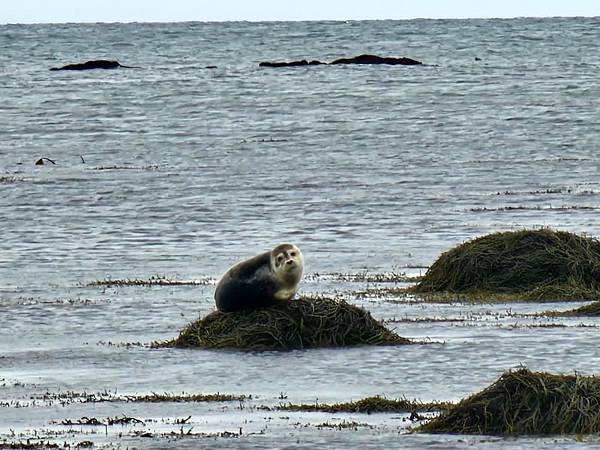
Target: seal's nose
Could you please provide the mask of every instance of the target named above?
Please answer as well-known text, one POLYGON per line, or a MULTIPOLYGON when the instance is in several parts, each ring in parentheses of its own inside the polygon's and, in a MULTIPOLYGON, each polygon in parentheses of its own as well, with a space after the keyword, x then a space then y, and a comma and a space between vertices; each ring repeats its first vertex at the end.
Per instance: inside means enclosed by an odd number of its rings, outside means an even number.
POLYGON ((288 259, 286 262, 286 264, 290 265, 294 264, 294 260, 292 259, 288 259))

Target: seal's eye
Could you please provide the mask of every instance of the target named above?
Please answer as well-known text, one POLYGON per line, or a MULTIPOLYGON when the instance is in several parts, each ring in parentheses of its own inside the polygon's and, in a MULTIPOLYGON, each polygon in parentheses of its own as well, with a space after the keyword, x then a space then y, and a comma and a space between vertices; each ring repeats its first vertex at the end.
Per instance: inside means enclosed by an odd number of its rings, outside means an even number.
POLYGON ((296 256, 296 252, 290 252, 290 255, 291 257, 295 257, 296 256))
POLYGON ((276 259, 277 262, 280 263, 282 262, 284 258, 283 255, 279 255, 276 259))

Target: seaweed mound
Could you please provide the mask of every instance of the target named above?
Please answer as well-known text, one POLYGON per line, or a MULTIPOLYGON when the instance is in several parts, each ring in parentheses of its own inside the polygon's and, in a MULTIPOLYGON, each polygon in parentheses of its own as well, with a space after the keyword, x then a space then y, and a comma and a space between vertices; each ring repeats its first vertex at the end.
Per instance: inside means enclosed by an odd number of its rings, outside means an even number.
POLYGON ((311 404, 283 404, 276 408, 279 410, 286 411, 320 412, 337 413, 341 412, 350 413, 365 413, 392 412, 396 413, 403 412, 426 412, 439 411, 450 408, 450 404, 445 402, 432 402, 424 403, 418 400, 398 399, 389 399, 379 396, 373 396, 356 401, 344 403, 328 404, 321 404, 317 403, 311 404))
POLYGON ((506 372, 494 383, 486 389, 467 398, 416 430, 423 432, 498 435, 545 434, 584 434, 600 432, 600 377, 592 376, 571 375, 565 376, 521 369, 506 372))
POLYGON ((600 316, 600 301, 596 301, 594 302, 574 309, 561 312, 555 312, 553 311, 546 313, 551 316, 566 317, 572 316, 595 317, 600 316))
POLYGON ((567 300, 600 298, 600 242, 595 239, 566 232, 543 229, 496 233, 480 237, 462 244, 442 254, 429 269, 421 280, 412 290, 417 293, 447 292, 472 294, 481 293, 514 294, 525 300, 567 300))
POLYGON ((323 298, 314 299, 300 298, 295 300, 266 308, 245 311, 227 312, 215 311, 189 324, 176 339, 159 345, 163 347, 180 347, 225 348, 251 350, 287 350, 320 347, 329 347, 363 345, 392 345, 411 344, 410 340, 399 336, 386 328, 365 310, 342 301, 323 298))

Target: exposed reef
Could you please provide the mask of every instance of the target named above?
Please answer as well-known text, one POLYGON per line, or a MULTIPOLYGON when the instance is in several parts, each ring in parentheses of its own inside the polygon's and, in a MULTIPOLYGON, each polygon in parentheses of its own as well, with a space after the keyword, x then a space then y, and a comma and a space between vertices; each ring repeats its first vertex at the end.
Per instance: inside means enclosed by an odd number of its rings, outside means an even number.
POLYGON ((288 62, 262 62, 258 65, 261 67, 293 67, 304 66, 321 65, 328 64, 317 60, 308 61, 303 59, 303 60, 294 61, 288 62))
POLYGON ((130 68, 138 68, 136 67, 121 65, 118 61, 110 60, 91 60, 86 62, 82 63, 69 64, 61 67, 55 67, 50 69, 51 71, 68 70, 73 70, 80 71, 84 70, 103 69, 130 68))
POLYGON ((422 62, 406 57, 383 57, 375 55, 363 54, 358 56, 349 58, 339 58, 329 63, 316 60, 309 61, 305 59, 287 62, 263 62, 259 63, 259 67, 294 67, 303 66, 326 65, 354 64, 369 65, 422 65, 422 62))
POLYGON ((382 57, 375 55, 364 54, 355 57, 349 58, 343 58, 337 59, 330 63, 333 65, 340 64, 351 64, 390 65, 422 65, 422 62, 410 58, 404 57, 382 57))

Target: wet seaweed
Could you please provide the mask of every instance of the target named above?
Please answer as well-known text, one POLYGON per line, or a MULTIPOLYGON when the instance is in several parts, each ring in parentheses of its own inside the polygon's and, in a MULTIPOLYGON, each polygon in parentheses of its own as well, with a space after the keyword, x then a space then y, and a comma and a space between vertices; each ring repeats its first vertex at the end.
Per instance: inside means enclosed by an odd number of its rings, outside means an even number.
POLYGON ((352 294, 354 297, 362 299, 369 298, 382 298, 386 297, 407 298, 415 298, 408 289, 409 288, 393 286, 395 287, 372 287, 360 290, 353 291, 352 294))
MULTIPOLYGON (((57 444, 49 441, 32 441, 28 439, 26 441, 0 442, 0 449, 57 449, 62 447, 57 444)), ((63 448, 68 448, 67 446, 63 448)))
POLYGON ((161 286, 184 285, 209 285, 214 284, 214 280, 210 279, 194 280, 177 280, 169 279, 164 276, 155 275, 157 276, 152 276, 148 279, 141 279, 137 278, 127 279, 112 279, 96 280, 87 284, 87 286, 161 286))
POLYGON ((156 171, 162 168, 157 165, 137 166, 117 165, 113 165, 111 166, 106 166, 92 167, 86 170, 95 170, 99 171, 108 170, 129 170, 150 171, 156 171))
MULTIPOLYGON (((531 300, 526 296, 513 293, 503 292, 502 293, 483 290, 472 290, 465 292, 435 291, 436 292, 415 292, 415 286, 405 288, 401 287, 384 288, 378 287, 351 292, 357 299, 376 299, 386 303, 409 305, 410 304, 437 303, 443 304, 462 303, 507 303, 530 302, 531 300)), ((537 302, 549 302, 564 301, 564 299, 557 297, 537 298, 537 302)))
POLYGON ((0 176, 0 184, 7 183, 5 184, 10 184, 14 183, 23 182, 24 180, 23 178, 11 176, 0 176))
POLYGON ((578 375, 558 375, 541 372, 532 372, 525 368, 506 372, 495 382, 480 392, 472 395, 415 430, 419 432, 498 435, 583 434, 600 432, 600 377, 578 375))
POLYGON ((74 420, 69 419, 65 419, 57 423, 61 425, 70 425, 68 426, 74 425, 97 426, 105 426, 107 424, 96 418, 84 417, 74 420))
POLYGON ((392 272, 374 273, 365 271, 360 273, 315 273, 304 276, 305 281, 322 280, 326 280, 346 282, 384 283, 396 283, 415 282, 421 279, 419 276, 410 276, 405 273, 392 272))
POLYGON ((413 343, 408 339, 404 338, 389 330, 379 321, 375 320, 368 311, 343 301, 324 298, 301 298, 267 308, 226 313, 215 311, 193 322, 183 329, 177 338, 167 342, 155 343, 155 347, 176 347, 185 348, 192 347, 222 349, 265 350, 287 350, 320 347, 333 347, 359 345, 400 345, 413 343))
POLYGON ((528 194, 530 195, 551 194, 570 193, 574 190, 570 188, 548 188, 544 189, 525 191, 509 191, 509 190, 501 192, 499 191, 494 194, 498 196, 503 195, 507 196, 520 195, 524 195, 528 194))
POLYGON ((386 412, 390 413, 419 412, 426 412, 439 411, 447 409, 451 406, 451 403, 445 402, 422 402, 418 400, 398 399, 390 399, 380 396, 372 396, 356 401, 343 403, 327 404, 315 402, 314 404, 296 404, 288 403, 277 406, 276 409, 286 411, 311 412, 318 412, 337 413, 341 412, 350 413, 375 413, 386 412))
POLYGON ((105 420, 101 420, 94 417, 89 417, 85 416, 77 420, 68 419, 64 419, 57 424, 72 426, 72 425, 85 426, 102 426, 125 425, 138 424, 145 425, 145 421, 133 417, 123 416, 112 418, 106 418, 105 420))
POLYGON ((570 310, 560 312, 550 311, 546 312, 545 315, 559 317, 571 317, 575 316, 590 317, 595 317, 600 316, 600 301, 595 301, 595 302, 570 310))
MULTIPOLYGON (((187 402, 191 403, 196 402, 240 402, 252 399, 252 395, 239 394, 209 393, 182 393, 178 394, 164 393, 155 393, 140 395, 118 395, 114 392, 106 391, 94 393, 67 391, 53 393, 49 392, 39 395, 32 395, 30 404, 35 405, 42 402, 48 405, 57 404, 64 406, 74 403, 104 403, 108 402, 112 403, 123 402, 134 403, 187 402)), ((6 403, 0 403, 0 406, 13 407, 23 407, 29 405, 23 402, 17 402, 14 404, 8 402, 6 403)))
POLYGON ((480 237, 462 244, 442 254, 429 269, 420 282, 409 290, 416 294, 458 293, 476 297, 497 296, 506 299, 512 298, 529 301, 600 299, 600 242, 596 239, 565 232, 546 229, 496 233, 480 237))
POLYGON ((172 402, 219 402, 242 401, 253 398, 251 395, 238 395, 215 393, 217 394, 171 394, 165 393, 161 394, 155 393, 148 395, 134 395, 121 397, 128 402, 144 402, 149 403, 172 402))
POLYGON ((130 435, 134 437, 151 438, 167 438, 171 439, 188 438, 238 438, 243 435, 241 427, 238 432, 225 431, 210 433, 192 433, 192 428, 188 429, 185 433, 182 427, 179 432, 172 431, 164 433, 158 433, 146 431, 135 431, 130 435))
POLYGON ((483 207, 472 208, 468 210, 471 212, 493 212, 516 211, 557 211, 580 210, 596 210, 600 208, 591 206, 573 205, 566 205, 557 207, 547 206, 549 207, 537 206, 533 206, 520 205, 516 206, 509 206, 493 208, 483 207))
POLYGON ((361 423, 354 421, 348 421, 344 420, 338 423, 330 422, 324 422, 320 424, 314 425, 317 429, 321 430, 326 428, 338 430, 338 431, 345 430, 351 430, 356 431, 360 428, 375 428, 371 425, 366 423, 361 423))

